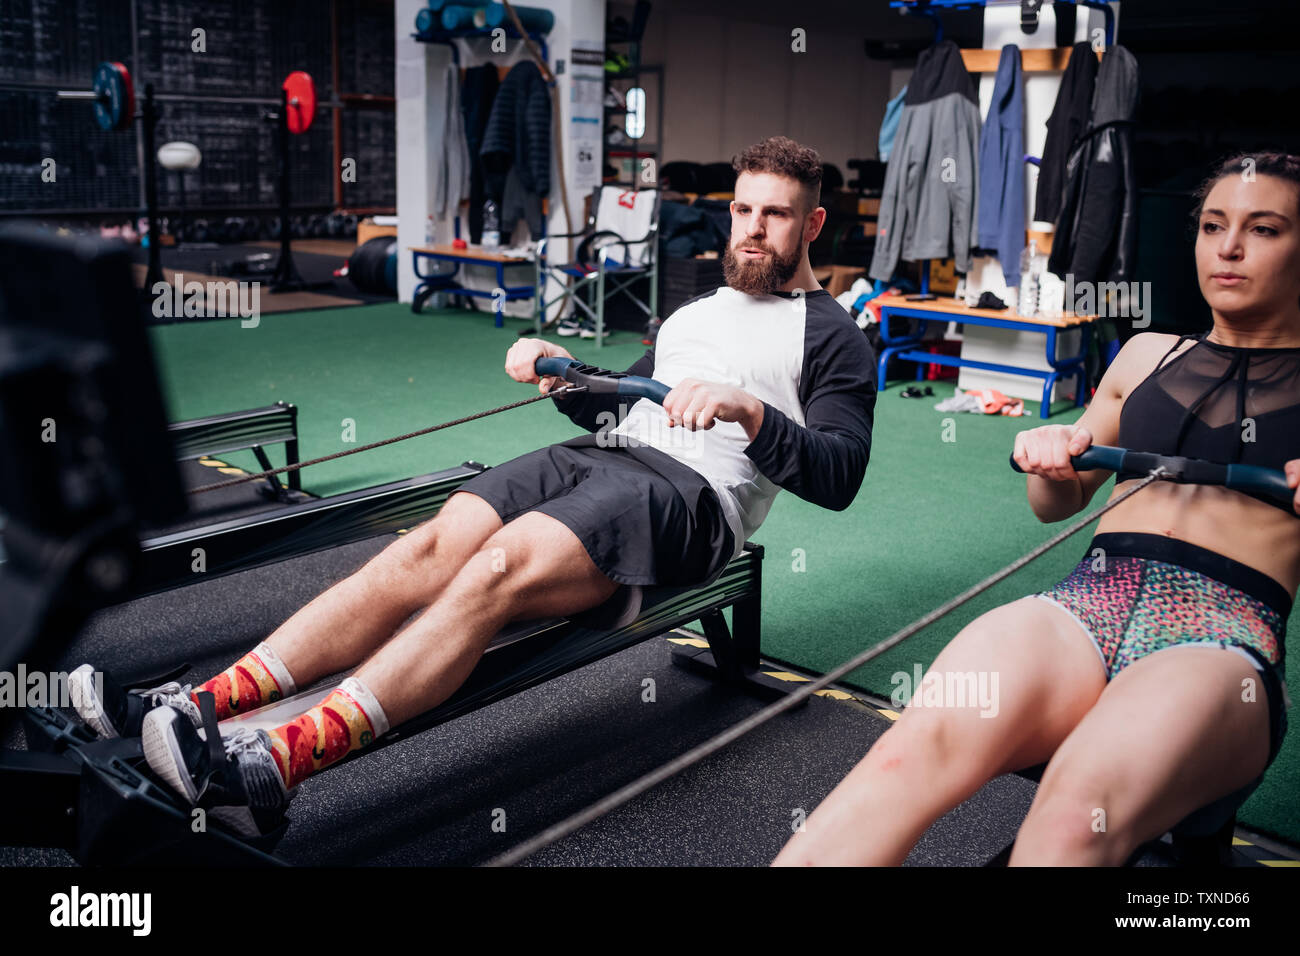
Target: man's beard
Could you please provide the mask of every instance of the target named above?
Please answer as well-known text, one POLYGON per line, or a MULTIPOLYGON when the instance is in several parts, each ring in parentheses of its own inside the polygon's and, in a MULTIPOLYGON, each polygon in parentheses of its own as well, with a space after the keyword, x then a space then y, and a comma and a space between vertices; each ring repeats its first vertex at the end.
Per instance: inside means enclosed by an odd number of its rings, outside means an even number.
POLYGON ((743 248, 757 248, 769 254, 764 258, 751 260, 740 257, 729 243, 725 249, 723 259, 724 277, 727 285, 743 293, 754 295, 772 294, 791 279, 798 269, 803 253, 802 247, 797 248, 787 259, 780 258, 774 250, 747 243, 743 248))

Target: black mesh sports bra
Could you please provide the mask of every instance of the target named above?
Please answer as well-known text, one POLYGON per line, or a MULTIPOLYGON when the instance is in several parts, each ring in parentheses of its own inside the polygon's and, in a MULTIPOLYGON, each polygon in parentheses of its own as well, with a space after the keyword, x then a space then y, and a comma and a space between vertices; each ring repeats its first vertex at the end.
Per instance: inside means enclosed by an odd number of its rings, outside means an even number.
MULTIPOLYGON (((1300 458, 1300 348, 1253 349, 1232 347, 1210 342, 1203 336, 1181 336, 1153 371, 1128 396, 1121 410, 1118 445, 1133 450, 1208 460, 1223 464, 1241 463, 1282 470, 1286 461, 1300 458), (1197 343, 1168 362, 1169 356, 1189 338, 1197 338, 1197 343)), ((1277 506, 1298 518, 1291 506, 1265 495, 1243 492, 1277 506)), ((1118 482, 1145 475, 1122 472, 1116 476, 1118 482)))

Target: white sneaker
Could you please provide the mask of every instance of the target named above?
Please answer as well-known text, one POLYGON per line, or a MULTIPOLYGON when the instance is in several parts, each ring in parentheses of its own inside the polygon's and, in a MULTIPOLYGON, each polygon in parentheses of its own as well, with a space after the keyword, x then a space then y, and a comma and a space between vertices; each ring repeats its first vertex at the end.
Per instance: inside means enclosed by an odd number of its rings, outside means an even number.
POLYGON ((126 691, 106 672, 97 672, 91 664, 83 664, 68 676, 69 697, 78 716, 101 738, 131 737, 140 735, 145 714, 158 707, 167 706, 175 708, 199 728, 202 722, 198 707, 190 697, 192 685, 181 685, 174 681, 149 689, 126 691))

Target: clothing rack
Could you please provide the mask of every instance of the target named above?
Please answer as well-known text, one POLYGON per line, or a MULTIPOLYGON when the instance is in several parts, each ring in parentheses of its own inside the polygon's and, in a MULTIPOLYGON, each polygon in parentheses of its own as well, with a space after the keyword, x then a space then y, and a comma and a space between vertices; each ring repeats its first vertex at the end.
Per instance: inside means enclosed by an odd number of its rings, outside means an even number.
MULTIPOLYGON (((523 40, 522 36, 512 23, 500 27, 451 30, 442 29, 411 33, 416 42, 444 45, 450 49, 453 63, 458 69, 460 77, 464 79, 466 67, 461 64, 459 46, 454 40, 463 39, 491 37, 496 29, 504 29, 507 38, 523 40)), ((527 36, 538 44, 544 61, 549 64, 549 51, 545 33, 530 31, 527 36)), ((453 235, 457 238, 461 238, 461 218, 458 210, 453 219, 453 235)), ((549 199, 542 198, 543 223, 549 214, 549 199)), ((503 81, 512 67, 499 67, 497 69, 499 79, 503 81)), ((547 85, 554 86, 553 80, 547 85)))
MULTIPOLYGON (((891 0, 890 5, 905 15, 924 17, 933 23, 935 31, 934 42, 939 43, 943 38, 942 9, 965 10, 987 7, 987 0, 891 0)), ((1072 47, 1021 50, 1022 69, 1026 72, 1064 71, 1072 51, 1072 47)), ((974 73, 996 71, 1001 50, 963 49, 961 53, 967 69, 974 73)), ((1105 45, 1108 50, 1113 46, 1115 33, 1114 10, 1103 0, 1059 0, 1102 11, 1105 19, 1105 45)), ((929 293, 930 260, 919 260, 921 294, 929 293)), ((1032 238, 1049 243, 1048 234, 1031 233, 1032 238)), ((1037 165, 1040 158, 1025 154, 1025 162, 1037 165)))
MULTIPOLYGON (((459 45, 453 42, 457 39, 490 38, 496 29, 504 29, 508 38, 515 39, 524 39, 512 23, 505 27, 464 29, 455 31, 441 30, 411 33, 411 36, 418 42, 444 45, 450 48, 454 64, 463 69, 460 59, 459 45)), ((549 64, 549 52, 545 33, 529 32, 527 36, 539 45, 543 59, 549 64)))
MULTIPOLYGON (((987 0, 891 0, 890 6, 899 9, 905 15, 919 16, 931 20, 935 30, 934 42, 940 42, 943 38, 943 27, 941 13, 942 9, 964 10, 987 7, 987 0)), ((1105 21, 1105 45, 1108 50, 1113 45, 1115 33, 1114 10, 1103 0, 1058 0, 1058 2, 1067 2, 1101 11, 1105 21)))

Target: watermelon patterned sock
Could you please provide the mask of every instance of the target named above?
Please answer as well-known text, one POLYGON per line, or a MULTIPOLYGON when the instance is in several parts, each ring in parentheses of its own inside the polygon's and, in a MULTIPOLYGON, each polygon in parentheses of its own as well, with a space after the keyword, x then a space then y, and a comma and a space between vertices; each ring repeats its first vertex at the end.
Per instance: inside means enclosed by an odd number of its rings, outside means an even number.
POLYGON ((211 692, 215 698, 217 719, 222 720, 248 712, 296 693, 296 686, 286 667, 278 656, 266 643, 262 643, 222 673, 196 688, 190 696, 198 704, 198 692, 211 692))
POLYGON ((338 761, 353 751, 366 747, 377 737, 387 732, 388 722, 378 701, 358 679, 349 677, 319 704, 305 712, 293 721, 269 731, 274 756, 287 788, 291 788, 315 772, 338 761))

